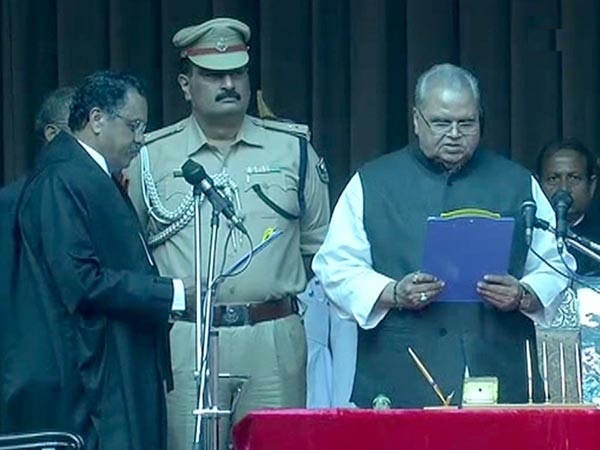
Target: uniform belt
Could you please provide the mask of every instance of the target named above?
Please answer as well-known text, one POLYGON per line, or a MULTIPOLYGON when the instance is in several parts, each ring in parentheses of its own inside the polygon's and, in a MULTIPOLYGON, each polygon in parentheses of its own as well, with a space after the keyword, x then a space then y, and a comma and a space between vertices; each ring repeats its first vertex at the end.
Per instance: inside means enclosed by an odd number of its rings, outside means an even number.
POLYGON ((279 319, 297 313, 298 309, 297 301, 295 297, 287 297, 285 298, 256 304, 236 305, 220 305, 214 307, 213 324, 218 327, 224 327, 253 325, 257 323, 279 319))

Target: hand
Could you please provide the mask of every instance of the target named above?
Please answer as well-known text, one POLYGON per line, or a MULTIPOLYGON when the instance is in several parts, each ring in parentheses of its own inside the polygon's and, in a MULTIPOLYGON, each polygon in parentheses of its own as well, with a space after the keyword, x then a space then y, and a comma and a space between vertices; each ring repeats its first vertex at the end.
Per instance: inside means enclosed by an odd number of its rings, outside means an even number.
POLYGON ((382 294, 382 305, 391 308, 396 308, 412 310, 420 310, 430 304, 441 291, 446 283, 427 273, 414 272, 408 274, 396 283, 390 283, 386 288, 382 294))
POLYGON ((477 291, 485 300, 498 309, 502 311, 513 311, 519 309, 522 300, 525 294, 524 288, 516 278, 510 275, 485 275, 482 281, 477 282, 477 291))
POLYGON ((196 320, 196 289, 194 277, 184 278, 183 281, 185 293, 185 302, 186 308, 183 314, 184 319, 194 321, 196 320))

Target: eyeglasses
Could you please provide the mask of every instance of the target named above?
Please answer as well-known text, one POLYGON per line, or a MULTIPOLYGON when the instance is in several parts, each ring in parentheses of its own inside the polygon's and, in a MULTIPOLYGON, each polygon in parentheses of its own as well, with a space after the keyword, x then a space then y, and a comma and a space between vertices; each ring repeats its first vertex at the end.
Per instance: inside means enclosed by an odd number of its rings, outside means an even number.
POLYGON ((133 120, 125 117, 117 113, 113 113, 113 116, 120 118, 133 133, 137 135, 142 135, 146 129, 147 125, 144 121, 137 119, 133 120))
POLYGON ((452 130, 455 123, 457 130, 460 134, 467 136, 468 135, 473 135, 477 133, 479 129, 479 119, 472 119, 453 121, 442 119, 438 119, 428 120, 420 110, 421 109, 415 107, 415 109, 428 127, 433 133, 441 135, 450 133, 452 130))
POLYGON ((544 178, 543 183, 550 187, 554 187, 562 184, 564 179, 566 181, 565 185, 571 188, 581 185, 580 184, 587 178, 581 175, 573 173, 562 175, 563 176, 556 174, 550 175, 544 178))

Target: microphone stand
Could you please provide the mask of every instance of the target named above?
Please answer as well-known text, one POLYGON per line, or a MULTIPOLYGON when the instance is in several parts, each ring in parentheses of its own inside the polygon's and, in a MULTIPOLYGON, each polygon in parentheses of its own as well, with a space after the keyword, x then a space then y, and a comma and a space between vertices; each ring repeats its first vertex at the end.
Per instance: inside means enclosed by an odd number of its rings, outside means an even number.
MULTIPOLYGON (((218 352, 218 328, 213 326, 213 311, 216 288, 216 271, 217 239, 220 222, 219 217, 222 212, 228 217, 228 203, 219 197, 215 199, 212 182, 201 165, 189 159, 183 165, 180 171, 176 171, 175 176, 183 176, 187 182, 193 186, 194 212, 194 241, 196 324, 196 365, 194 373, 197 390, 196 408, 192 411, 196 419, 192 450, 219 450, 219 419, 230 416, 232 411, 219 409, 218 404, 219 363, 218 352), (201 204, 200 197, 204 193, 212 208, 206 294, 202 300, 201 277, 201 204)), ((243 382, 246 377, 238 377, 224 373, 223 378, 238 378, 243 382)), ((235 226, 244 227, 234 221, 235 226)))
POLYGON ((204 301, 202 301, 201 276, 201 206, 200 197, 202 192, 199 184, 195 184, 193 189, 194 201, 194 248, 195 270, 196 300, 196 368, 194 374, 197 386, 197 396, 196 407, 193 412, 196 418, 192 450, 219 450, 219 418, 229 416, 231 412, 227 410, 218 409, 218 331, 212 324, 213 318, 215 269, 216 265, 216 253, 220 211, 213 207, 211 221, 211 230, 208 263, 207 287, 204 301))
MULTIPOLYGON (((597 243, 591 240, 579 235, 573 231, 569 230, 566 237, 564 239, 564 243, 570 248, 572 248, 582 253, 600 263, 600 244, 597 243)), ((534 225, 537 228, 549 231, 555 234, 555 229, 547 221, 536 218, 534 225)))

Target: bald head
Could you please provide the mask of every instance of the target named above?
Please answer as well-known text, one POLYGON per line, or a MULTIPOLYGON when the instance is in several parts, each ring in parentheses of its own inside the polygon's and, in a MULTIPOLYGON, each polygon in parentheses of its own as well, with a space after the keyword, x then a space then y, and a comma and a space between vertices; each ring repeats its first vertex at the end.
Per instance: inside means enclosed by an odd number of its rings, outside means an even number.
POLYGON ((38 138, 43 144, 49 142, 61 131, 65 131, 70 132, 68 122, 70 110, 70 106, 72 102, 74 93, 74 88, 70 87, 63 87, 50 92, 44 99, 36 116, 35 123, 35 131, 38 138))

